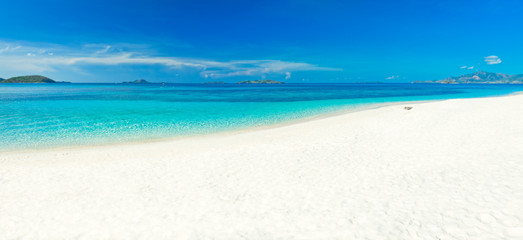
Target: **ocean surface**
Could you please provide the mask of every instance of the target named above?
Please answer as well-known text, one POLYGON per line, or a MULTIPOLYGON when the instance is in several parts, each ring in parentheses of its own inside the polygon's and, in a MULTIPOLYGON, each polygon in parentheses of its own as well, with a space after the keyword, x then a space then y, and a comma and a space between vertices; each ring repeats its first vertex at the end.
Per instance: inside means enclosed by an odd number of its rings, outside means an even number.
POLYGON ((205 84, 156 84, 144 85, 122 84, 0 84, 0 151, 44 148, 64 146, 98 144, 143 140, 200 134, 268 125, 315 116, 344 109, 351 109, 389 102, 481 97, 503 95, 523 90, 523 85, 451 85, 429 84, 293 84, 271 85, 205 84))

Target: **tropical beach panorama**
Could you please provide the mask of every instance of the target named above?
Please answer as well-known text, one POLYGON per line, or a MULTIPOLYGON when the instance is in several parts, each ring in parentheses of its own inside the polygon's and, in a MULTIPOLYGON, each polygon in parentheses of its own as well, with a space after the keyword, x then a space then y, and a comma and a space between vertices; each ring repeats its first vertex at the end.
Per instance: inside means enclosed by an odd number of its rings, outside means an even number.
POLYGON ((523 6, 520 2, 381 1, 306 1, 223 1, 135 1, 45 2, 31 0, 5 3, 4 19, 25 16, 14 23, 0 23, 0 135, 0 239, 523 239, 523 94, 523 48, 519 42, 523 20, 517 10, 523 6), (504 31, 494 37, 482 33, 504 31))

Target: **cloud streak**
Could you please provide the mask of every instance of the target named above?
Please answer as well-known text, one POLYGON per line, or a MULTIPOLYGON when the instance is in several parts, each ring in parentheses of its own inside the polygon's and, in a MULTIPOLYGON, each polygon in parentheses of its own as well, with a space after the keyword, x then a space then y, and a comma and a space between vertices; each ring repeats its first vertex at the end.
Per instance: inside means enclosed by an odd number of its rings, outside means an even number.
POLYGON ((502 62, 500 58, 497 56, 491 55, 493 56, 490 56, 484 57, 485 61, 488 65, 498 64, 502 62))
POLYGON ((290 72, 301 71, 339 71, 343 69, 323 67, 307 63, 276 60, 248 60, 216 61, 207 59, 189 58, 171 56, 167 57, 154 56, 143 51, 123 50, 111 45, 86 45, 79 49, 74 49, 61 46, 54 46, 50 49, 16 45, 14 48, 12 44, 0 43, 0 64, 4 68, 9 68, 31 72, 50 72, 55 71, 57 67, 68 66, 80 67, 88 65, 158 65, 182 71, 186 69, 196 70, 200 72, 201 77, 210 78, 220 78, 238 76, 262 76, 265 74, 275 73, 285 75, 287 79, 290 78, 290 72))
POLYGON ((461 66, 460 69, 468 69, 469 70, 474 69, 474 66, 461 66))
POLYGON ((398 75, 394 75, 392 76, 384 78, 387 80, 392 80, 400 77, 398 75))

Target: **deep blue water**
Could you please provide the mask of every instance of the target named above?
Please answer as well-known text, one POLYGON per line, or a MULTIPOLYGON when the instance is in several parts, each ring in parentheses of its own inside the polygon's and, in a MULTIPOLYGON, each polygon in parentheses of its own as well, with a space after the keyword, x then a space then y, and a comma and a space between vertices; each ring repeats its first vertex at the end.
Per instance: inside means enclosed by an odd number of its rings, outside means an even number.
POLYGON ((403 101, 449 99, 503 95, 523 90, 523 85, 451 85, 429 84, 308 84, 252 85, 222 84, 218 85, 191 84, 143 85, 101 84, 0 84, 0 151, 86 144, 96 144, 208 133, 257 126, 273 124, 335 111, 366 106, 370 104, 403 101))

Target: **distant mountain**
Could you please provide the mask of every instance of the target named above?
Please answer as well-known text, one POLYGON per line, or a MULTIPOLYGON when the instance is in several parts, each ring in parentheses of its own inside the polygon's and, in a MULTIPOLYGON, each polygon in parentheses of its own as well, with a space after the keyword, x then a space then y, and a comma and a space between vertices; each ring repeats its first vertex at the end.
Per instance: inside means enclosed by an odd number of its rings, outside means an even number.
POLYGON ((517 75, 512 75, 511 80, 515 82, 523 83, 523 74, 515 74, 517 75))
POLYGON ((4 80, 3 78, 0 78, 0 82, 4 80))
POLYGON ((46 77, 38 75, 31 75, 29 76, 24 76, 14 77, 6 79, 2 79, 0 82, 1 83, 56 83, 56 81, 46 77))
POLYGON ((284 82, 277 81, 271 80, 247 80, 243 81, 237 82, 237 84, 283 84, 284 82))
POLYGON ((523 84, 523 74, 512 75, 500 73, 494 73, 479 71, 474 73, 462 75, 457 77, 449 77, 441 80, 431 81, 416 81, 412 83, 430 83, 453 84, 523 84))
POLYGON ((143 79, 138 79, 140 80, 136 80, 128 82, 121 82, 124 84, 150 84, 152 83, 143 79))

